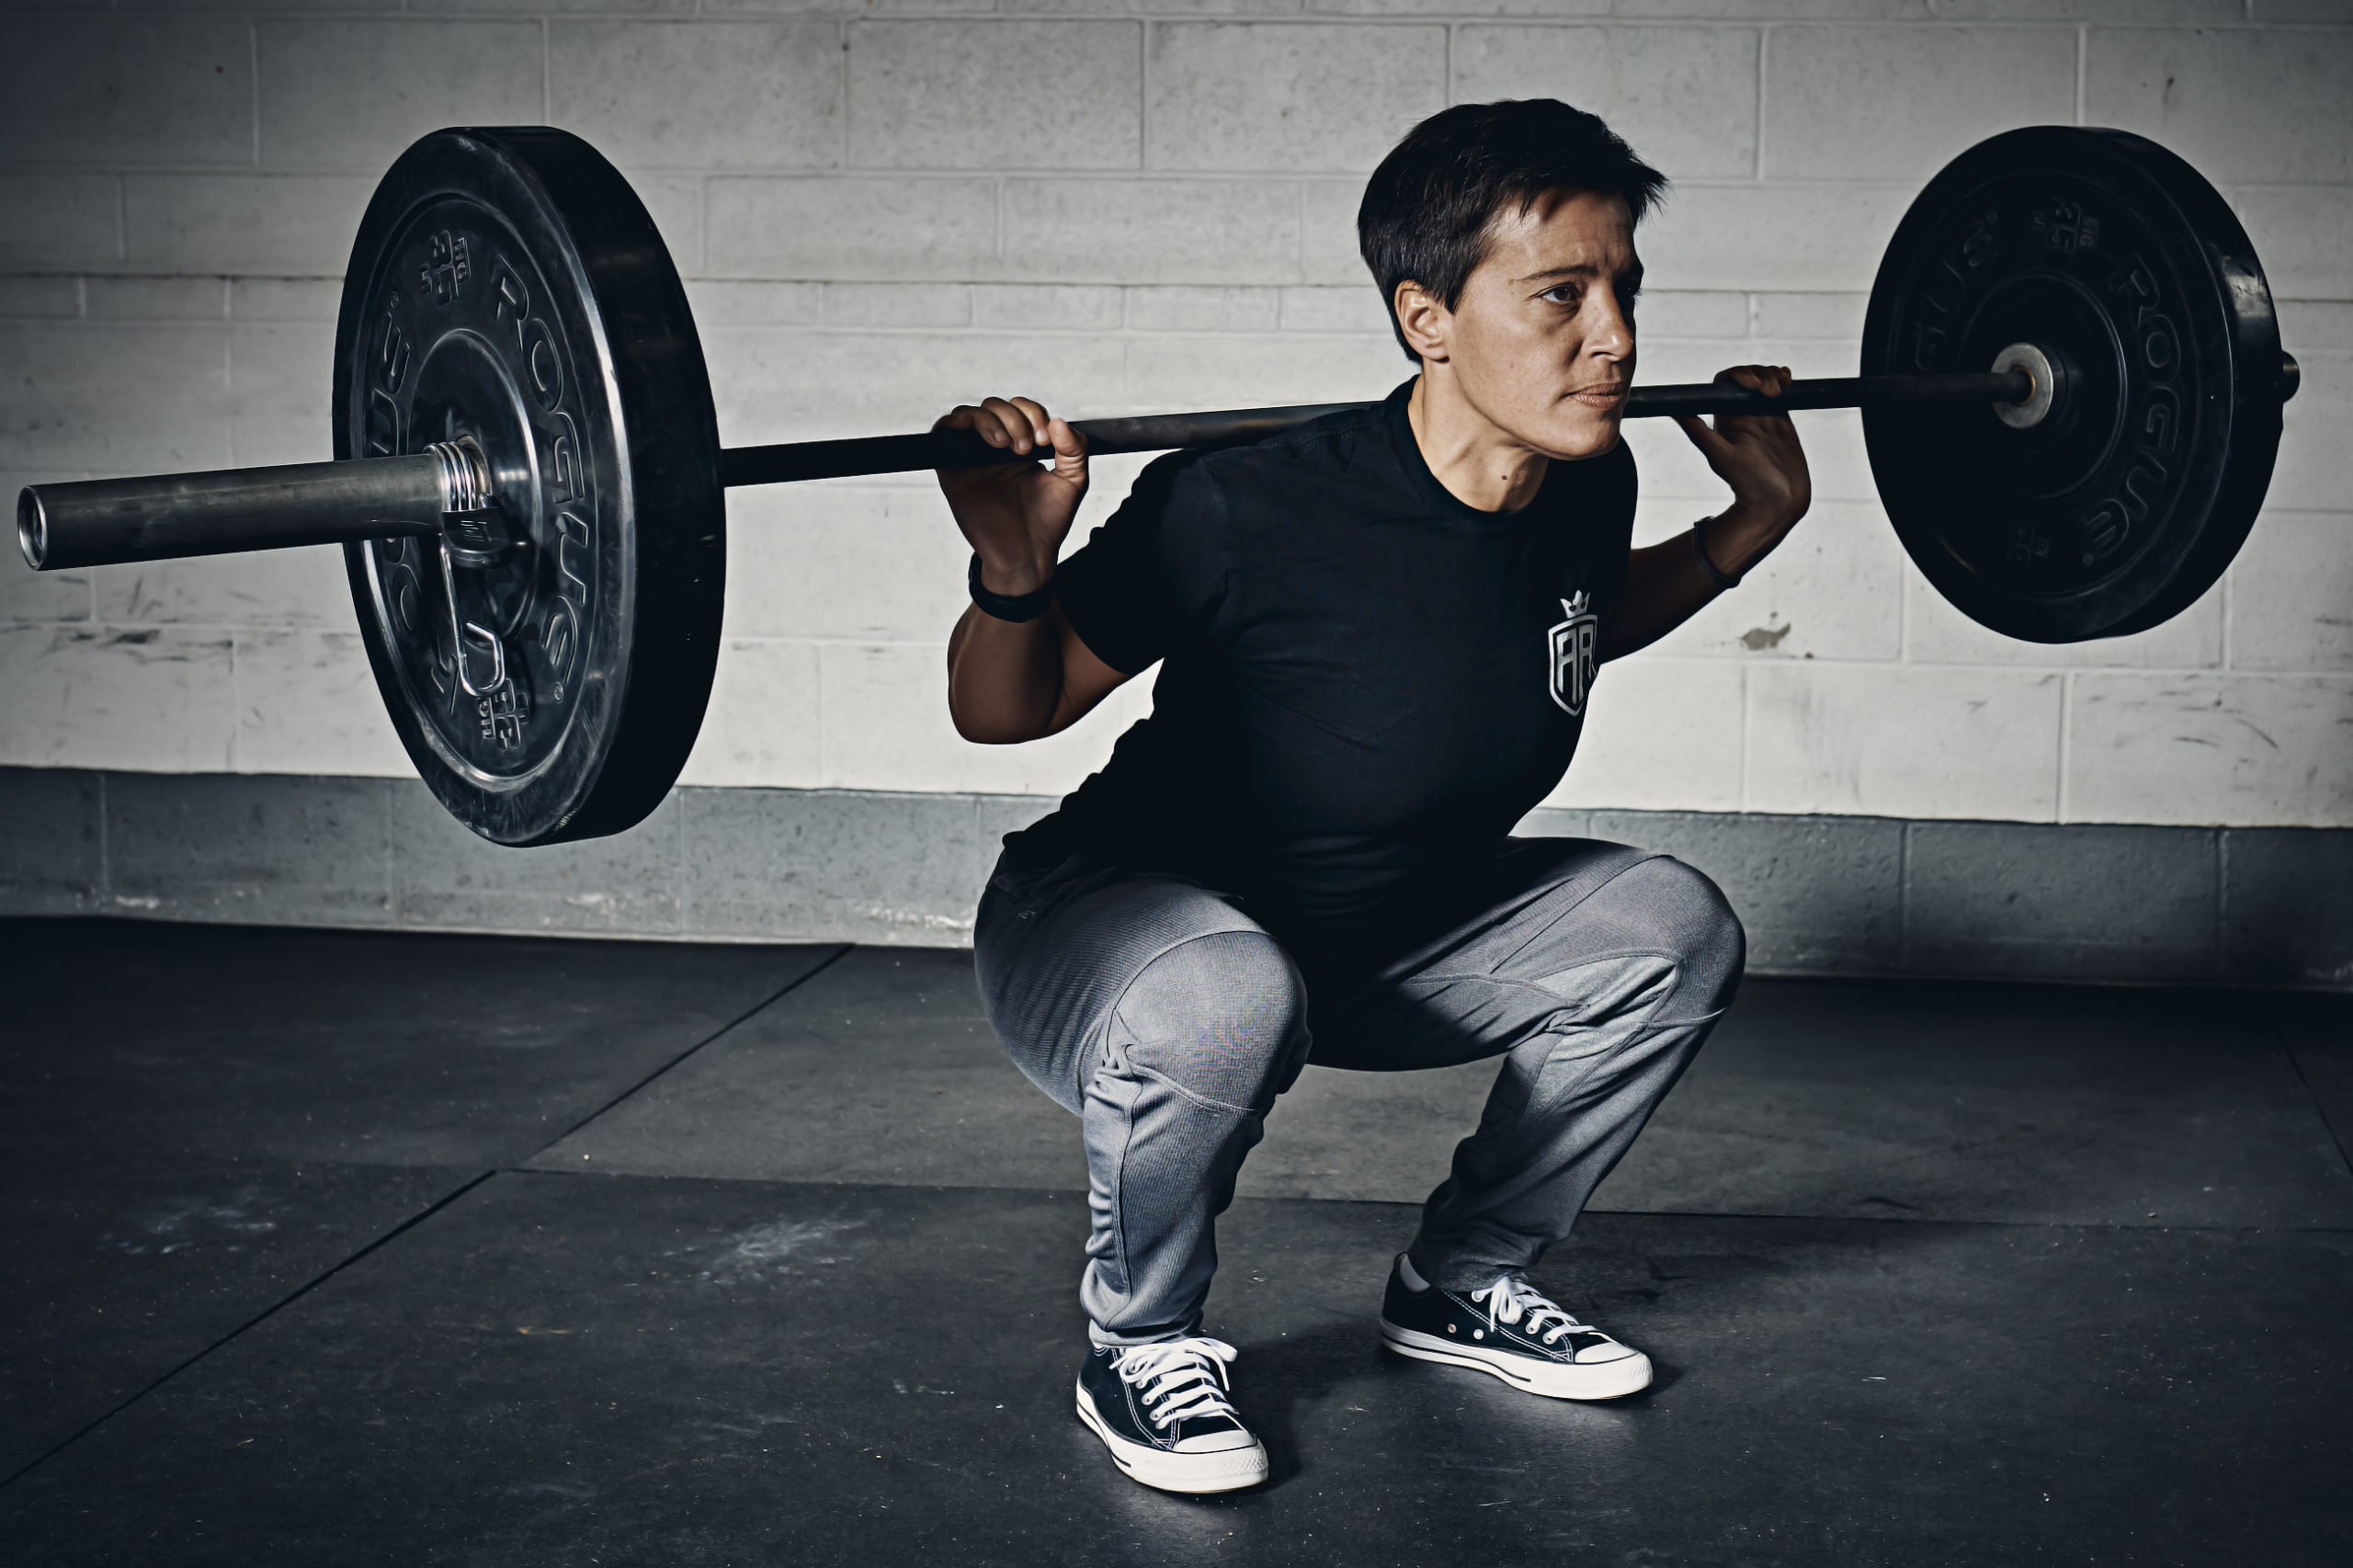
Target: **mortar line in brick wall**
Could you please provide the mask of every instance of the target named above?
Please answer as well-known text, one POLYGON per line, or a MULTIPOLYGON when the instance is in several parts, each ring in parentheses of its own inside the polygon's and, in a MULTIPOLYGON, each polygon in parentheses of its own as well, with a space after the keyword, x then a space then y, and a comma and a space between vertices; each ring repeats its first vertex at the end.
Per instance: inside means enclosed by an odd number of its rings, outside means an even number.
POLYGON ((2212 971, 2218 978, 2225 974, 2229 944, 2226 930, 2224 840, 2228 830, 2220 827, 2209 828, 2210 852, 2213 872, 2215 925, 2212 971))
POLYGON ((692 798, 697 788, 675 783, 668 798, 675 802, 677 822, 676 870, 678 881, 678 928, 681 936, 691 936, 695 930, 693 878, 690 873, 689 848, 692 836, 688 827, 688 812, 693 810, 692 798))
POLYGON ((671 793, 676 806, 675 814, 677 822, 677 857, 679 929, 682 936, 691 936, 696 928, 693 917, 695 881, 691 855, 693 837, 688 813, 692 809, 691 791, 687 786, 674 785, 671 793))
POLYGON ((1897 664, 1904 665, 1911 665, 1910 620, 1913 590, 1910 562, 1908 556, 1899 562, 1898 573, 1899 577, 1897 597, 1898 623, 1898 642, 1897 664))
POLYGON ((1737 769, 1739 782, 1738 798, 1739 809, 1745 813, 1750 809, 1750 780, 1751 731, 1754 723, 1753 665, 1745 664, 1741 666, 1741 712, 1737 769))
MULTIPOLYGON (((235 334, 232 331, 223 331, 222 339, 220 359, 224 400, 233 401, 236 384, 235 365, 233 347, 235 334)), ((236 421, 233 415, 223 414, 222 426, 231 467, 238 466, 236 421)))
MULTIPOLYGON (((1494 12, 1483 17, 1454 10, 1339 13, 1213 13, 1202 10, 1085 8, 1029 10, 1016 0, 1006 0, 996 11, 901 9, 872 19, 895 25, 941 21, 1154 22, 1176 26, 1268 26, 1332 30, 1463 25, 1561 31, 1602 27, 1620 31, 1668 31, 1714 24, 1726 28, 1738 25, 1742 17, 1702 14, 1649 17, 1595 15, 1545 16, 1494 12)), ((2084 25, 2067 17, 1920 17, 1905 19, 1799 16, 1785 26, 1925 31, 1984 30, 2056 32, 2084 25)), ((2347 24, 2330 20, 2253 20, 2250 13, 2236 23, 2217 19, 2134 19, 2120 24, 2139 31, 2341 31, 2347 24)), ((613 19, 676 22, 692 18, 648 7, 645 11, 603 13, 613 19)), ((333 20, 390 18, 400 15, 389 7, 380 12, 333 11, 333 20)), ((748 13, 722 14, 705 7, 698 15, 722 22, 748 13)), ((453 6, 440 15, 457 18, 470 15, 453 6)), ((796 14, 775 10, 770 16, 789 18, 796 14)), ((569 15, 551 9, 561 20, 569 15)))
POLYGON ((1899 933, 1899 963, 1908 971, 1913 961, 1911 854, 1914 823, 1906 820, 1902 825, 1899 835, 1898 894, 1899 933))
POLYGON ((2086 25, 2076 29, 2076 49, 2075 52, 2074 124, 2079 127, 2086 125, 2086 82, 2089 27, 2086 25))
MULTIPOLYGON (((1734 663, 1745 670, 1771 665, 1823 670, 1870 670, 2071 678, 2084 675, 2175 680, 2235 676, 2254 680, 2322 680, 2353 687, 2353 670, 2297 667, 2231 671, 2211 665, 2119 665, 2070 666, 1949 662, 1923 663, 1901 660, 1761 658, 1741 653, 1702 654, 1656 654, 1646 652, 1633 656, 1648 664, 1717 666, 1734 663)), ((928 636, 818 635, 748 632, 729 634, 728 642, 771 646, 909 648, 945 653, 946 642, 928 636)), ((163 629, 192 633, 250 631, 337 631, 333 627, 269 627, 227 626, 209 623, 105 621, 91 624, 94 631, 163 629)), ((20 624, 79 625, 83 622, 27 621, 20 624)))
POLYGON ((91 770, 97 784, 97 838, 99 861, 97 893, 101 907, 111 907, 111 885, 110 847, 108 819, 108 776, 103 770, 91 770))
POLYGON ((2075 692, 2075 671, 2062 674, 2056 751, 2057 778, 2054 798, 2056 820, 2063 824, 2070 820, 2070 794, 2072 712, 2075 692))
POLYGON ((1770 27, 1758 28, 1757 38, 1755 114, 1753 133, 1754 148, 1752 165, 1752 180, 1762 183, 1766 176, 1766 151, 1767 62, 1770 27))
POLYGON ((239 766, 242 750, 242 732, 244 714, 239 678, 240 665, 239 654, 243 629, 233 629, 228 637, 232 724, 229 739, 226 771, 232 773, 243 771, 239 766))
MULTIPOLYGON (((127 264, 128 253, 127 181, 120 174, 109 176, 113 182, 114 202, 114 215, 117 226, 116 242, 116 258, 119 264, 127 264)), ((84 298, 86 303, 86 289, 84 298)))
MULTIPOLYGON (((1090 183, 1187 183, 1272 185, 1295 181, 1344 186, 1352 193, 1359 192, 1367 172, 1334 169, 1168 167, 1142 169, 1114 166, 1077 168, 1058 165, 992 166, 921 165, 840 168, 786 165, 714 169, 699 165, 637 163, 631 165, 635 176, 742 181, 867 180, 879 183, 988 177, 1090 183)), ((387 163, 278 166, 259 171, 216 164, 142 164, 130 172, 147 176, 217 177, 256 174, 271 181, 313 178, 380 179, 387 163)), ((1921 182, 1881 177, 1779 176, 1768 179, 1687 176, 1675 179, 1677 190, 1751 190, 1762 185, 1796 191, 1881 191, 1916 195, 1921 182)), ((2229 189, 2267 193, 2332 192, 2343 189, 2347 182, 2233 180, 2229 189)), ((60 165, 0 157, 0 173, 55 174, 60 165)), ((77 170, 119 180, 117 171, 77 170)), ((2284 296, 2280 298, 2342 299, 2341 295, 2284 296)), ((1861 293, 1861 289, 1835 289, 1812 291, 1861 293)), ((255 276, 298 277, 324 275, 270 273, 255 276)))
MULTIPOLYGON (((1356 294, 1362 286, 1286 283, 1187 283, 1120 284, 1101 279, 1064 278, 1016 282, 980 278, 896 279, 889 280, 731 278, 688 280, 740 283, 757 287, 905 289, 926 290, 1005 287, 1114 289, 1126 298, 1152 289, 1251 290, 1278 297, 1310 288, 1356 294)), ((821 319, 758 319, 713 315, 701 324, 741 330, 866 336, 928 336, 937 335, 1026 336, 1038 333, 1101 335, 1106 329, 1089 324, 1011 326, 976 324, 842 324, 821 319)), ((1259 341, 1274 328, 1136 327, 1121 329, 1150 339, 1192 338, 1219 343, 1259 341)), ((1388 335, 1381 327, 1281 327, 1286 340, 1386 341, 1388 335)), ((1646 332, 1642 340, 1652 345, 1700 347, 1736 345, 1745 334, 1730 336, 1646 332)), ((1700 502, 1711 497, 1661 494, 1647 499, 1700 502)), ((1836 340, 1800 340, 1829 348, 1846 347, 1836 340)), ((0 318, 35 323, 66 318, 27 316, 0 318)), ((163 317, 149 320, 208 321, 212 318, 163 317)), ((2319 515, 2338 516, 2337 509, 2313 508, 2319 515)), ((302 318, 316 324, 331 323, 332 317, 302 318)))
POLYGON ((2230 863, 2235 829, 2218 826, 2214 831, 2216 845, 2216 900, 2218 937, 2224 956, 2221 963, 2226 964, 2230 948, 2229 930, 2231 903, 2230 894, 2231 881, 2230 863))
POLYGON ((394 786, 392 780, 380 780, 378 793, 383 830, 383 869, 387 921, 396 926, 400 922, 400 903, 396 867, 396 836, 393 818, 392 793, 394 786))

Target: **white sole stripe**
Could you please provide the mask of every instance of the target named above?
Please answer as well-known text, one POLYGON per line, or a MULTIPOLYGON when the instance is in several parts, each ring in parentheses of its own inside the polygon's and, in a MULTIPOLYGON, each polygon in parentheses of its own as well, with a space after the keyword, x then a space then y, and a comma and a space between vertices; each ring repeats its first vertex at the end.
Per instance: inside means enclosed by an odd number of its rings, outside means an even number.
POLYGON ((1209 1494, 1240 1489, 1266 1481, 1270 1470, 1264 1446, 1255 1440, 1250 1447, 1200 1454, 1179 1454, 1131 1442, 1106 1429, 1084 1388, 1076 1392, 1076 1412, 1082 1421, 1103 1443, 1124 1473, 1142 1483, 1162 1490, 1192 1494, 1209 1494))
POLYGON ((1647 1387, 1653 1380, 1649 1358, 1639 1352, 1613 1361, 1589 1364, 1540 1364, 1523 1366, 1524 1358, 1451 1344, 1420 1332, 1399 1327, 1383 1319, 1380 1324, 1383 1341, 1392 1351, 1410 1358, 1484 1371, 1521 1390, 1547 1397, 1578 1400, 1597 1400, 1621 1397, 1647 1387))

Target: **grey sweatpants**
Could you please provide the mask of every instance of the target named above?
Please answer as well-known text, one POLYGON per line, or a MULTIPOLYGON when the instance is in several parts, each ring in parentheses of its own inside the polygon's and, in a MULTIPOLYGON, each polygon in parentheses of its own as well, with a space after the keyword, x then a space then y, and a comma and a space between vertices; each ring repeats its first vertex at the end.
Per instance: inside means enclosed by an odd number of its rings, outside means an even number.
POLYGON ((1087 857, 1008 849, 980 903, 975 936, 978 977, 990 1020, 1020 1071, 1081 1120, 1089 1170, 1092 1225, 1080 1295, 1097 1343, 1141 1343, 1196 1333, 1216 1264, 1214 1225, 1278 1096, 1308 1063, 1375 1071, 1435 1067, 1500 1055, 1504 1062, 1477 1128, 1456 1147, 1450 1174, 1429 1196, 1409 1256, 1423 1277, 1461 1290, 1528 1267, 1562 1238, 1728 1006, 1743 968, 1744 933, 1718 889, 1699 872, 1664 856, 1586 839, 1510 840, 1497 846, 1487 904, 1438 937, 1371 972, 1308 983, 1284 948, 1223 894, 1176 875, 1129 870, 1087 857))

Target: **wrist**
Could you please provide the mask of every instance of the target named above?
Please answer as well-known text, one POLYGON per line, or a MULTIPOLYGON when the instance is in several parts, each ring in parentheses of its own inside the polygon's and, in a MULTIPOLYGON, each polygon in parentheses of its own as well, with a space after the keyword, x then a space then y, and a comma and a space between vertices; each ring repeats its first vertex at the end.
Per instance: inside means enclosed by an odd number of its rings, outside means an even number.
POLYGON ((974 604, 986 616, 1007 622, 1028 623, 1046 615, 1055 597, 1055 585, 1051 573, 1037 585, 1014 594, 993 589, 984 581, 983 562, 977 552, 973 553, 968 574, 968 586, 974 604))
POLYGON ((1739 585, 1742 574, 1721 563, 1715 549, 1711 547, 1708 528, 1717 518, 1703 518, 1694 524, 1690 533, 1694 561, 1700 573, 1719 594, 1739 585))
POLYGON ((1759 542, 1768 550, 1790 530, 1802 514, 1802 508, 1793 510, 1786 506, 1772 507, 1736 501, 1712 519, 1727 539, 1759 542))
POLYGON ((1010 561, 994 560, 985 554, 975 551, 977 564, 972 580, 992 594, 1010 597, 1029 595, 1042 589, 1055 575, 1056 564, 1051 560, 1040 562, 1033 558, 1023 558, 1010 561))
POLYGON ((1709 557, 1727 574, 1736 578, 1749 571, 1780 542, 1795 521, 1735 505, 1699 524, 1709 557))

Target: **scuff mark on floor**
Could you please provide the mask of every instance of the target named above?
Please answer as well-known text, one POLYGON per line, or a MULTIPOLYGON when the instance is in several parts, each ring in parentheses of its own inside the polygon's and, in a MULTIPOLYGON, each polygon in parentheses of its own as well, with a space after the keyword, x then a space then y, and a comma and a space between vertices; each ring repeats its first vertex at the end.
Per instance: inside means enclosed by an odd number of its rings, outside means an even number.
MULTIPOLYGON (((829 1217, 816 1220, 779 1220, 756 1225, 713 1244, 722 1249, 697 1277, 720 1284, 765 1281, 770 1275, 788 1276, 797 1272, 786 1260, 801 1256, 844 1232, 863 1228, 867 1221, 829 1217)), ((834 1257, 822 1256, 807 1259, 817 1264, 832 1264, 834 1257)), ((700 1251, 699 1246, 688 1246, 680 1252, 700 1251)))
POLYGON ((869 918, 892 926, 926 931, 948 932, 968 935, 973 930, 973 922, 970 917, 961 918, 916 909, 903 909, 879 905, 868 905, 858 912, 869 918))

